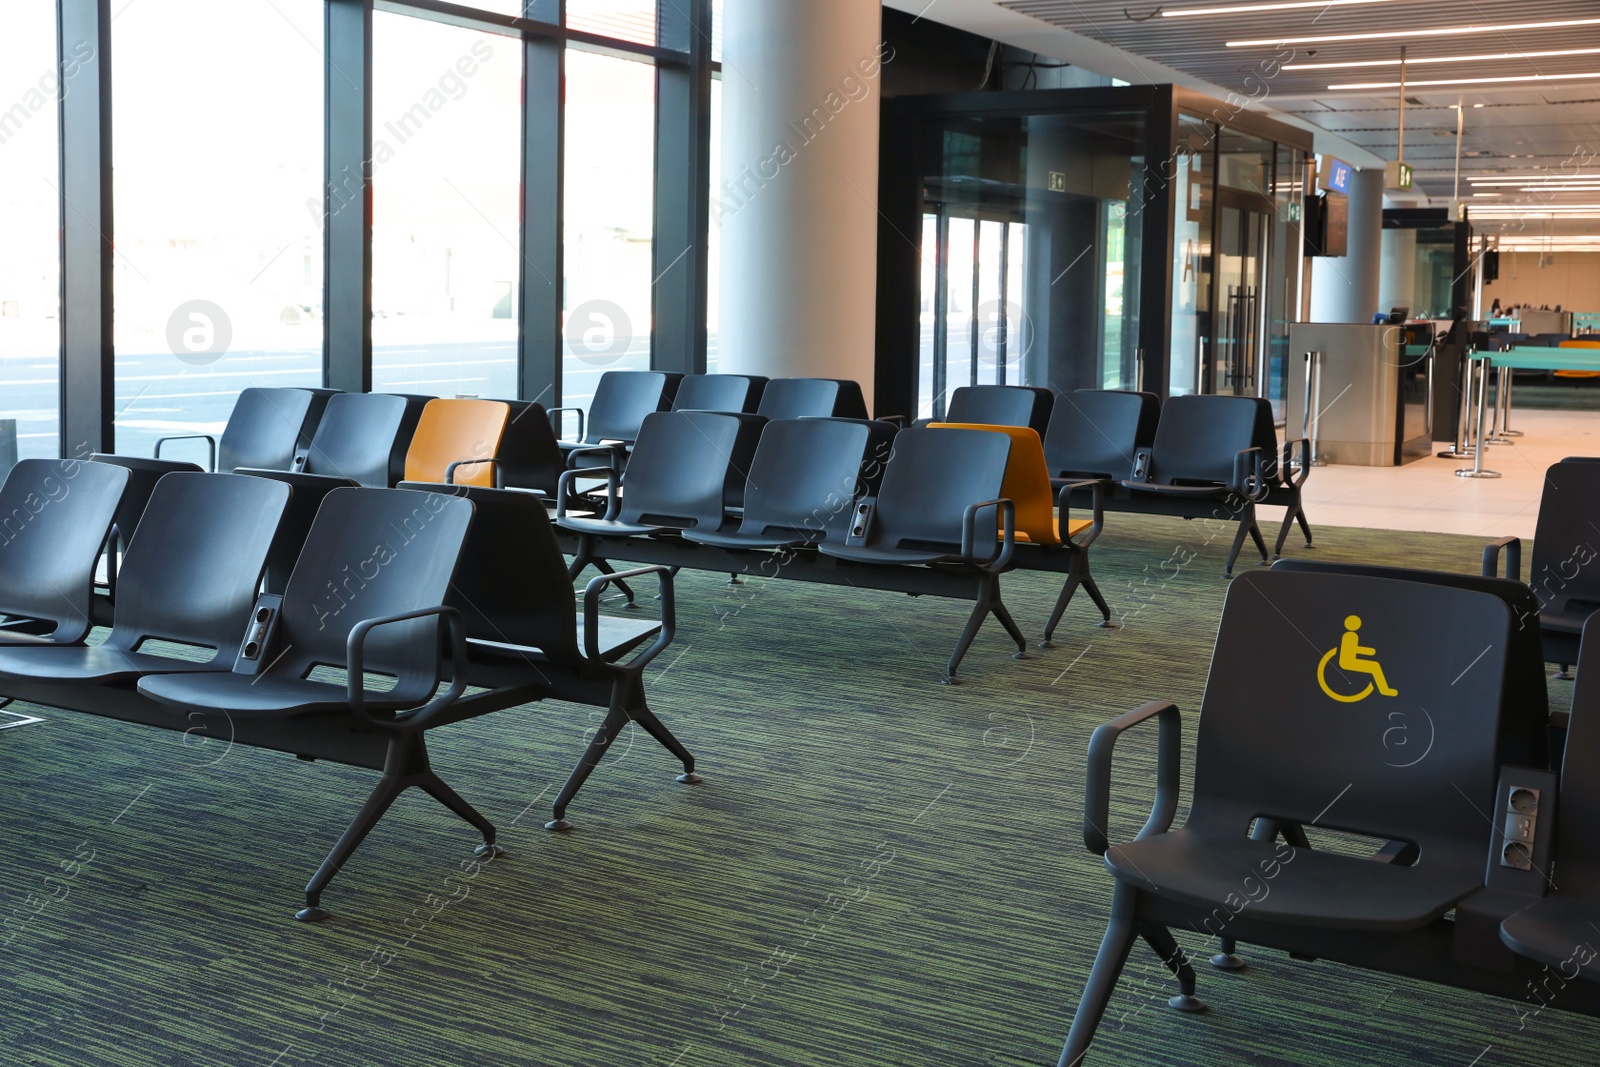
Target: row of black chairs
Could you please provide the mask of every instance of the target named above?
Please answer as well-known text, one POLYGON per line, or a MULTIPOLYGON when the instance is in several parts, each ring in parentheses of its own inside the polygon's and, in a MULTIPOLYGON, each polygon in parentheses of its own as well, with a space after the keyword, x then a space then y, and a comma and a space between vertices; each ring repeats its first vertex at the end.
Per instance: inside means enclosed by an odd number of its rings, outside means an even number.
POLYGON ((1522 1000, 1552 968, 1561 968, 1562 994, 1537 1004, 1600 1015, 1600 986, 1572 978, 1600 979, 1600 956, 1591 948, 1600 916, 1600 854, 1593 831, 1600 804, 1593 768, 1600 755, 1600 623, 1586 624, 1565 756, 1551 755, 1537 601, 1529 587, 1508 579, 1281 560, 1269 573, 1243 575, 1229 591, 1201 707, 1191 807, 1182 829, 1170 828, 1179 804, 1180 712, 1171 702, 1155 701, 1100 727, 1091 740, 1083 824, 1085 846, 1103 858, 1115 884, 1109 924, 1059 1063, 1082 1064, 1134 941, 1142 938, 1179 980, 1173 1007, 1198 1012, 1194 968, 1170 932, 1183 927, 1223 939, 1214 966, 1237 970, 1236 941, 1522 1000), (1153 720, 1159 726, 1155 800, 1148 820, 1132 840, 1112 845, 1108 829, 1114 749, 1122 733, 1153 720), (1370 842, 1367 854, 1313 845, 1313 837, 1330 831, 1370 842))
POLYGON ((480 856, 498 854, 494 828, 430 769, 425 731, 550 697, 605 708, 605 717, 555 803, 550 829, 566 829, 566 808, 626 723, 636 722, 683 762, 682 782, 696 782, 693 757, 648 708, 641 672, 674 638, 675 612, 670 569, 649 567, 589 582, 578 605, 543 502, 536 494, 496 488, 407 482, 395 489, 340 486, 324 494, 282 592, 261 593, 263 575, 299 488, 279 479, 193 471, 169 473, 156 482, 126 551, 109 633, 101 643, 89 644, 95 563, 129 483, 127 468, 104 462, 23 460, 0 487, 0 694, 173 730, 207 729, 234 742, 381 770, 375 791, 307 886, 302 920, 324 919, 320 894, 401 791, 416 785, 483 832, 480 856), (602 616, 599 597, 612 581, 654 575, 661 586, 662 621, 602 616))

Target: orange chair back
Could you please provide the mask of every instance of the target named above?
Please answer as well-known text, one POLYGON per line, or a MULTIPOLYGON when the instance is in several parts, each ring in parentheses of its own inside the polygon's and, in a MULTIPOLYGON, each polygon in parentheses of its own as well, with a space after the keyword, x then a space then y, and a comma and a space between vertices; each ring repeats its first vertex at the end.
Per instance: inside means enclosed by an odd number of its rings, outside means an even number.
MULTIPOLYGON (((405 481, 445 483, 450 464, 460 462, 496 458, 510 414, 509 405, 503 402, 472 399, 436 399, 426 403, 406 456, 405 481)), ((455 483, 484 487, 494 487, 494 465, 482 462, 456 468, 454 479, 455 483)))

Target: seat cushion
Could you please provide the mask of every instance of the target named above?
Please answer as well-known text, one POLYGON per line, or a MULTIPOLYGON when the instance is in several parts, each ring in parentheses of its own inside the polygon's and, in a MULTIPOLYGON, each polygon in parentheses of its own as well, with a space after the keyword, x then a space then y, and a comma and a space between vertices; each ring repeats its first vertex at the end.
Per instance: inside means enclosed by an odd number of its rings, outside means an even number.
POLYGON ((628 536, 650 534, 675 528, 594 518, 587 518, 568 515, 556 519, 557 524, 560 528, 574 532, 602 536, 628 536))
POLYGON ((1281 843, 1203 838, 1185 829, 1112 847, 1105 855, 1106 865, 1118 879, 1161 898, 1215 911, 1220 921, 1237 916, 1266 923, 1379 932, 1401 932, 1422 928, 1452 909, 1456 903, 1481 886, 1482 873, 1435 872, 1425 865, 1406 867, 1322 851, 1294 848, 1281 843))
POLYGON ((944 553, 933 551, 899 549, 895 548, 822 544, 818 546, 820 552, 832 557, 861 563, 903 565, 962 562, 959 553, 944 553))
POLYGON ((1501 941, 1518 955, 1562 970, 1564 975, 1570 977, 1568 968, 1576 967, 1583 978, 1600 981, 1600 957, 1593 946, 1600 942, 1600 901, 1578 897, 1548 897, 1503 920, 1501 927, 1501 941))
POLYGON ((96 646, 33 646, 0 648, 0 678, 9 677, 42 682, 80 683, 110 683, 135 679, 154 674, 205 672, 228 672, 232 666, 231 656, 219 656, 215 660, 199 662, 96 646))
MULTIPOLYGON (((690 530, 684 532, 684 537, 693 542, 721 548, 738 549, 776 549, 786 547, 800 546, 813 543, 811 539, 795 537, 766 537, 758 535, 740 533, 736 531, 724 532, 690 530)), ((817 538, 823 536, 819 531, 817 538)))
MULTIPOLYGON (((230 673, 199 675, 158 675, 141 678, 138 688, 141 693, 155 700, 183 709, 226 712, 241 715, 286 716, 324 712, 344 712, 348 707, 345 686, 269 674, 254 676, 230 673)), ((366 702, 370 711, 399 711, 404 704, 384 699, 383 694, 368 692, 366 702)))

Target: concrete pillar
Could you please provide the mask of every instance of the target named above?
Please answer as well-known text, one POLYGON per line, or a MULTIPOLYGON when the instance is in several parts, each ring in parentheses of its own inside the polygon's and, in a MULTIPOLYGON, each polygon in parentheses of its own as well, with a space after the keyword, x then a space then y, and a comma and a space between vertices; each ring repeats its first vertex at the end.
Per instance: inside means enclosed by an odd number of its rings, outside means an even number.
POLYGON ((711 216, 721 235, 719 371, 778 377, 853 378, 861 383, 871 408, 874 370, 880 74, 881 5, 855 0, 738 0, 726 6, 723 40, 722 188, 713 191, 711 216))
POLYGON ((1370 168, 1353 173, 1350 188, 1347 256, 1341 257, 1318 257, 1313 262, 1310 321, 1330 323, 1370 323, 1374 313, 1379 310, 1384 172, 1381 168, 1370 168))
POLYGON ((1410 229, 1383 229, 1381 240, 1381 266, 1379 282, 1379 308, 1386 311, 1394 307, 1409 307, 1415 312, 1440 309, 1420 309, 1416 298, 1415 281, 1417 231, 1410 229))

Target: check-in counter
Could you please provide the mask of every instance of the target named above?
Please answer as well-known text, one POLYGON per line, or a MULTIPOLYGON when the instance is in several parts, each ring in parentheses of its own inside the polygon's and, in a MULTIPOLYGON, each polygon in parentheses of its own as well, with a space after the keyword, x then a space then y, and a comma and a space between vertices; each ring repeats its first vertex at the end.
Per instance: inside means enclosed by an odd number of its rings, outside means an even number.
POLYGON ((1371 466, 1394 466, 1431 455, 1432 436, 1429 419, 1431 350, 1423 345, 1407 349, 1404 328, 1388 325, 1297 323, 1290 325, 1290 361, 1286 383, 1286 432, 1292 436, 1311 436, 1318 459, 1326 462, 1371 466), (1307 419, 1309 383, 1311 417, 1307 419))

